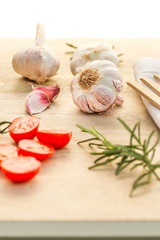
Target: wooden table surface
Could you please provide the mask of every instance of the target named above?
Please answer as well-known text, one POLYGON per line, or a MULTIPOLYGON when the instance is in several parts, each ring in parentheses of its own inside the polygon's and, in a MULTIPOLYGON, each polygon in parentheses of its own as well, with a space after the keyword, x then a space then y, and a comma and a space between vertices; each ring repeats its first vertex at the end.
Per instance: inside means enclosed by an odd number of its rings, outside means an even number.
MULTIPOLYGON (((114 175, 114 165, 94 170, 88 170, 88 168, 93 162, 94 158, 76 144, 79 140, 85 139, 87 135, 81 132, 76 126, 78 123, 86 127, 90 127, 94 121, 94 125, 106 135, 111 142, 118 143, 128 143, 128 133, 117 120, 117 116, 126 121, 132 127, 137 121, 141 120, 142 124, 142 137, 146 137, 152 130, 158 131, 158 129, 149 115, 144 106, 139 95, 136 93, 125 84, 126 81, 134 80, 133 69, 133 65, 136 60, 141 57, 160 57, 159 39, 103 39, 104 42, 115 45, 115 50, 119 53, 124 52, 123 63, 118 67, 123 77, 124 88, 121 94, 125 101, 122 107, 115 106, 111 113, 102 115, 94 114, 86 114, 80 111, 74 104, 71 97, 70 84, 72 77, 69 67, 69 56, 64 54, 68 49, 64 42, 69 42, 78 46, 84 43, 98 41, 94 39, 90 40, 80 39, 50 39, 46 42, 50 48, 55 50, 59 56, 61 65, 57 75, 50 80, 43 84, 46 86, 59 84, 61 88, 60 95, 50 108, 43 112, 35 116, 40 116, 40 129, 46 128, 67 129, 73 131, 73 136, 68 146, 59 150, 50 158, 42 163, 42 168, 38 176, 31 181, 19 184, 15 184, 6 179, 0 171, 0 222, 21 221, 94 221, 98 222, 103 221, 160 221, 160 182, 154 181, 152 186, 147 186, 136 191, 133 198, 128 197, 132 183, 137 175, 137 171, 125 171, 118 177, 114 175)), ((0 121, 5 120, 9 121, 20 116, 29 116, 25 111, 24 104, 27 95, 31 90, 30 82, 14 72, 11 65, 13 54, 20 48, 29 44, 33 41, 29 39, 0 39, 0 121)), ((8 134, 0 136, 0 143, 6 143, 15 144, 8 134)), ((159 160, 160 149, 158 145, 156 161, 159 160)))

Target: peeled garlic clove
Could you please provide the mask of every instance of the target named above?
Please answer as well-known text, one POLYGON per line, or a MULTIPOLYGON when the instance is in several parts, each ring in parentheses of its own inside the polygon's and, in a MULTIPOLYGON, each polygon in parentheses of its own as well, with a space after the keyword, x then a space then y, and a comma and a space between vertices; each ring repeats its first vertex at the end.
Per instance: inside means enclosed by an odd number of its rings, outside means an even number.
POLYGON ((33 91, 28 95, 26 100, 25 105, 27 112, 31 114, 31 115, 42 112, 43 111, 47 108, 49 107, 50 103, 50 102, 46 94, 43 92, 39 90, 34 90, 36 91, 33 91))
POLYGON ((12 60, 12 64, 13 68, 16 72, 29 79, 35 81, 39 83, 41 83, 45 81, 56 74, 60 64, 58 59, 55 53, 51 53, 47 46, 45 45, 44 40, 44 29, 42 24, 38 24, 37 27, 37 31, 35 43, 32 46, 26 47, 18 51, 14 56, 12 60))
POLYGON ((103 42, 95 42, 97 43, 92 43, 83 45, 77 48, 75 51, 72 59, 70 65, 71 72, 75 75, 77 74, 80 68, 81 67, 85 66, 87 62, 89 62, 97 60, 107 60, 112 62, 116 65, 120 64, 119 63, 119 60, 117 55, 114 51, 110 45, 102 43, 103 42))
POLYGON ((51 101, 56 99, 57 98, 60 91, 60 87, 58 85, 54 86, 40 87, 35 87, 32 85, 33 92, 34 91, 39 90, 45 93, 49 99, 51 101))

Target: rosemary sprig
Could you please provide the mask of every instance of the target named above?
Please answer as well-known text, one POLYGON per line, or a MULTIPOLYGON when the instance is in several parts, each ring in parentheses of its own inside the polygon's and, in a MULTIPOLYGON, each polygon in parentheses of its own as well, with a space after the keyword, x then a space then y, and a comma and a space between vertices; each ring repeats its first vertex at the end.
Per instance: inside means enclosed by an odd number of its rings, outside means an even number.
POLYGON ((129 145, 123 145, 113 144, 104 137, 96 128, 94 124, 93 124, 92 128, 88 129, 81 126, 80 124, 76 126, 81 129, 82 132, 88 133, 94 137, 79 142, 76 144, 86 143, 84 142, 89 142, 88 146, 92 148, 91 156, 92 155, 99 157, 95 160, 93 165, 88 168, 91 169, 101 166, 106 165, 111 162, 116 161, 116 165, 115 174, 119 175, 125 168, 130 167, 130 170, 134 170, 138 167, 142 167, 142 174, 135 179, 132 186, 130 193, 130 197, 132 197, 133 193, 136 189, 148 184, 152 183, 152 179, 153 175, 158 181, 160 178, 156 171, 159 167, 160 169, 160 164, 156 164, 152 163, 155 154, 156 148, 160 140, 160 133, 159 133, 156 141, 152 146, 150 142, 154 134, 154 130, 150 133, 147 139, 142 141, 141 136, 141 123, 139 122, 134 125, 132 130, 122 119, 118 118, 119 121, 129 133, 130 135, 129 145), (94 151, 93 147, 95 146, 98 151, 94 151))
POLYGON ((8 130, 8 128, 11 124, 11 122, 7 121, 3 121, 1 122, 0 123, 0 134, 4 134, 8 132, 7 128, 8 130), (2 125, 6 125, 7 124, 7 126, 5 126, 2 130, 1 127, 2 125))

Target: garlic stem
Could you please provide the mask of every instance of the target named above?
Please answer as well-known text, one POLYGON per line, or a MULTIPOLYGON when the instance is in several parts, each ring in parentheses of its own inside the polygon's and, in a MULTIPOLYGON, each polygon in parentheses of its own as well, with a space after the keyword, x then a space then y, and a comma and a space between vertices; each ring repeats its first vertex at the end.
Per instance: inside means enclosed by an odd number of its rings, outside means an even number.
POLYGON ((41 23, 37 24, 36 33, 36 35, 35 44, 41 46, 39 47, 43 47, 45 44, 44 29, 44 28, 43 24, 39 24, 41 23))

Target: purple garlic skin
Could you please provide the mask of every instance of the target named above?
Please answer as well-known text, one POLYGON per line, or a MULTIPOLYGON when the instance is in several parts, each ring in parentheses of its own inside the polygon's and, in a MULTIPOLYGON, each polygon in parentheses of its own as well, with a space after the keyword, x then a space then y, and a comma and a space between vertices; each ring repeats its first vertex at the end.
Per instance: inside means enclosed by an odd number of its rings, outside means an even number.
POLYGON ((74 102, 83 112, 90 113, 95 113, 93 112, 102 113, 110 110, 114 103, 118 105, 123 105, 123 99, 117 95, 122 91, 123 84, 122 86, 122 78, 120 73, 117 67, 113 62, 106 60, 96 60, 86 64, 73 79, 71 83, 71 87, 72 97, 74 102))
POLYGON ((48 97, 50 101, 51 101, 55 100, 58 96, 60 91, 60 87, 58 85, 54 86, 40 87, 35 87, 32 85, 33 92, 34 91, 39 90, 45 93, 48 97))
POLYGON ((28 113, 32 115, 38 113, 42 112, 43 111, 51 105, 51 101, 55 100, 58 96, 60 91, 60 87, 56 86, 40 87, 34 87, 31 83, 33 91, 29 93, 26 99, 25 106, 28 113))
POLYGON ((50 103, 49 99, 45 93, 39 90, 35 90, 28 94, 27 98, 26 99, 25 106, 28 113, 32 115, 35 114, 39 113, 43 111, 47 108, 48 108, 51 103, 50 103))

